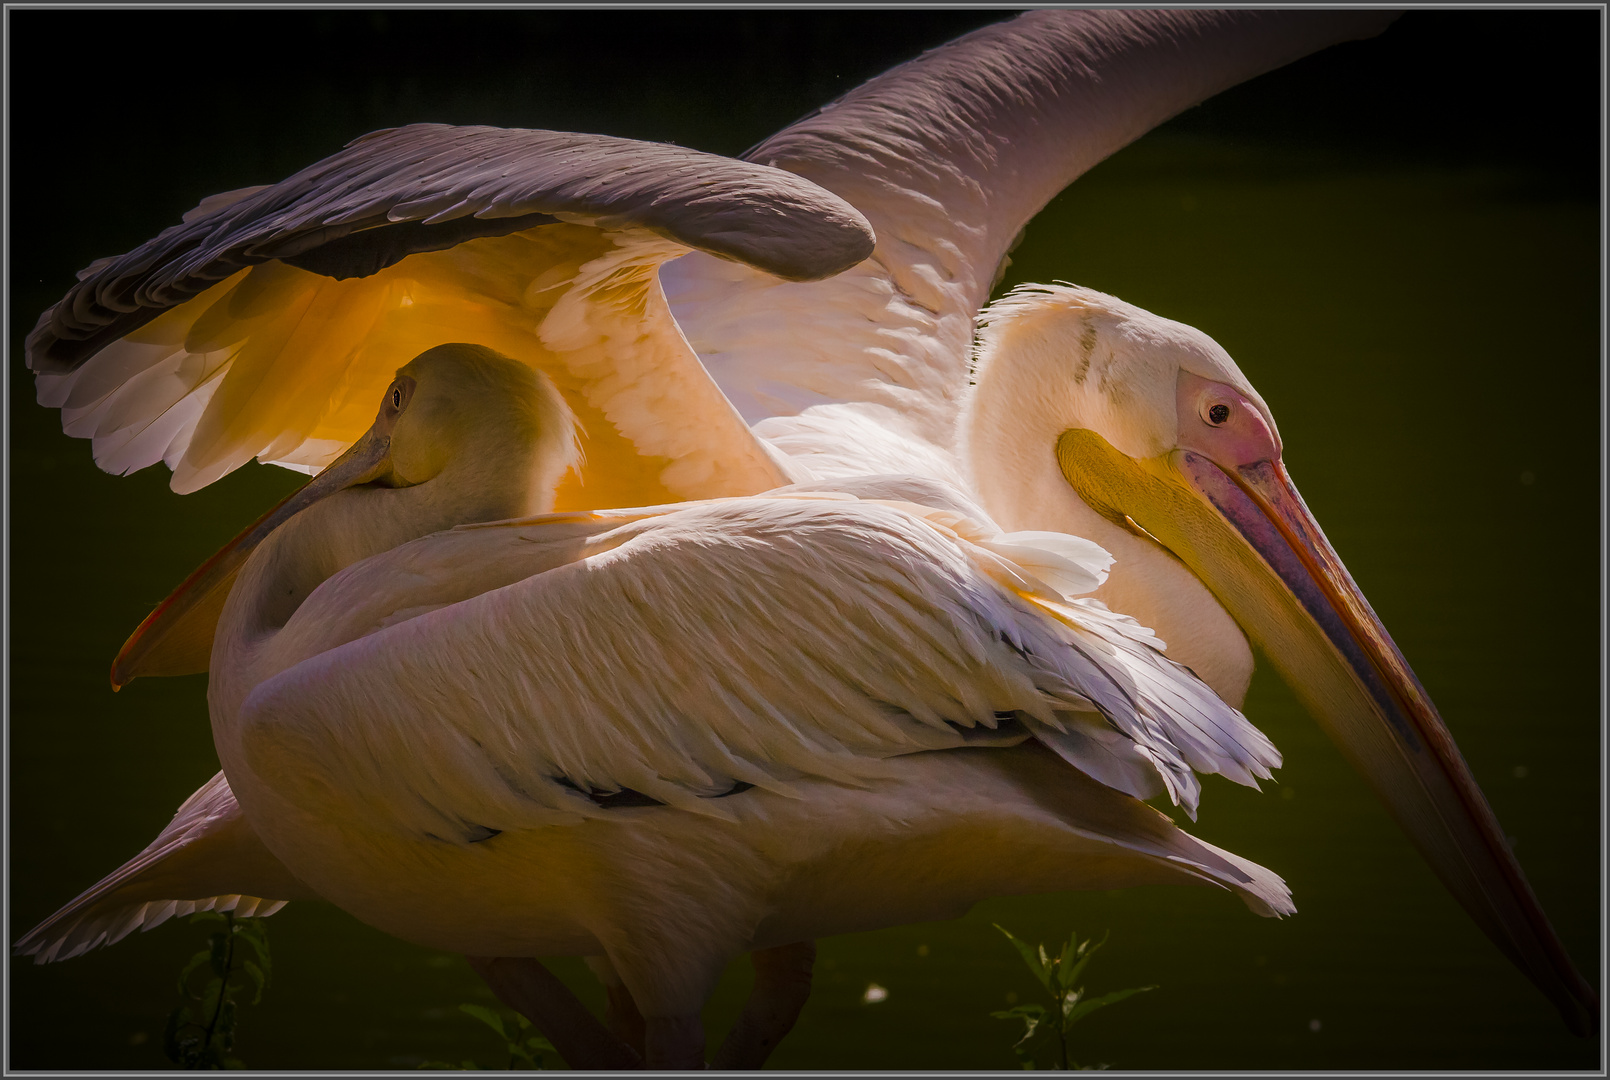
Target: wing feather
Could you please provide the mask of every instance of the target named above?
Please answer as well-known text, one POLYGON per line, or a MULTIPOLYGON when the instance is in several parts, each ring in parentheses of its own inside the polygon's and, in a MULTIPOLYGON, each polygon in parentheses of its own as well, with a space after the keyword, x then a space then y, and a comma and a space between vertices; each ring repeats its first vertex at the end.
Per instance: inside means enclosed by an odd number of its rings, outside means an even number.
POLYGON ((94 438, 97 461, 124 473, 163 460, 173 465, 175 490, 194 491, 253 458, 316 471, 368 427, 379 393, 401 364, 438 343, 472 340, 550 372, 581 420, 588 463, 561 492, 561 506, 629 505, 757 492, 786 482, 786 475, 710 381, 670 316, 655 271, 661 262, 697 248, 794 278, 818 277, 856 262, 871 248, 870 229, 846 203, 789 173, 669 146, 566 133, 419 125, 372 134, 280 184, 209 199, 183 222, 129 254, 99 263, 42 319, 28 341, 40 402, 62 408, 69 433, 94 438))
POLYGON ((72 958, 98 947, 113 944, 137 929, 148 930, 173 917, 201 911, 232 911, 239 917, 267 917, 292 900, 318 898, 269 853, 246 823, 223 774, 219 772, 180 807, 171 823, 140 853, 18 940, 13 953, 32 957, 40 964, 72 958), (228 888, 261 890, 263 896, 221 891, 228 888))
POLYGON ((910 470, 914 460, 929 458, 926 474, 947 480, 956 407, 966 383, 972 320, 1002 272, 1007 252, 1035 213, 1086 170, 1176 113, 1232 85, 1336 42, 1379 32, 1394 16, 1388 11, 1039 10, 980 29, 875 78, 748 151, 744 157, 798 173, 841 196, 867 216, 879 239, 871 257, 843 275, 811 284, 783 283, 696 253, 666 266, 663 275, 675 314, 718 384, 759 434, 808 458, 818 478, 910 470), (868 416, 900 437, 869 443, 862 431, 868 416))
POLYGON ((728 816, 718 796, 741 782, 785 793, 802 776, 858 786, 887 776, 889 757, 968 746, 970 732, 996 732, 1003 714, 1022 720, 1010 743, 1035 735, 1080 768, 1083 752, 1058 733, 1081 724, 1099 760, 1092 775, 1114 776, 1113 754, 1150 765, 1167 792, 1194 811, 1197 790, 1188 759, 1235 776, 1200 734, 1244 739, 1233 751, 1254 761, 1267 741, 1204 688, 1187 672, 1098 604, 1025 595, 1012 584, 1027 577, 943 524, 955 511, 936 508, 937 522, 894 503, 804 496, 722 500, 642 516, 609 529, 610 516, 540 518, 430 536, 348 569, 315 592, 285 627, 291 639, 339 614, 350 620, 328 641, 313 641, 250 694, 240 712, 248 763, 293 800, 350 799, 341 811, 421 834, 468 843, 489 828, 505 831, 604 813, 581 793, 630 789, 694 813, 728 816), (508 582, 372 632, 386 610, 444 599, 443 588, 402 567, 479 562, 503 566, 475 571, 477 583, 508 582), (349 613, 361 596, 371 605, 360 617, 349 613))

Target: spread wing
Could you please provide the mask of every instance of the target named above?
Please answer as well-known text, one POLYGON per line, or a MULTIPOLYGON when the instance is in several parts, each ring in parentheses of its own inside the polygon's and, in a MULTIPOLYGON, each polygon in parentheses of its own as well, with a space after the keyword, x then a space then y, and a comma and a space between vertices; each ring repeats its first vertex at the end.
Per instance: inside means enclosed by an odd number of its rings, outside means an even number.
POLYGON ((1379 11, 1182 10, 1040 10, 978 30, 884 74, 761 143, 744 157, 797 173, 841 196, 867 216, 878 236, 872 257, 845 273, 813 285, 784 283, 697 254, 667 265, 661 273, 673 308, 691 343, 735 407, 763 435, 822 477, 909 471, 955 481, 954 413, 965 388, 974 318, 1004 269, 1004 258, 1034 214, 1086 170, 1165 120, 1222 90, 1336 42, 1377 33, 1395 16, 1379 11))
POLYGON ((1031 569, 1097 584, 1105 555, 1095 548, 1022 551, 1026 538, 969 536, 968 522, 948 511, 832 495, 714 501, 644 516, 606 531, 604 514, 453 529, 352 566, 313 593, 280 634, 310 654, 257 684, 240 711, 246 760, 288 798, 317 801, 339 792, 345 813, 377 815, 375 823, 462 843, 500 831, 587 817, 624 794, 718 817, 727 814, 719 797, 749 784, 790 795, 805 776, 856 786, 886 777, 888 758, 920 751, 1039 740, 1107 784, 1144 797, 1164 791, 1191 808, 1198 796, 1193 767, 1250 783, 1280 759, 1261 734, 1163 653, 1148 632, 1088 601, 1066 599, 1031 569), (466 600, 419 570, 480 564, 466 600))
POLYGON ((216 196, 146 245, 89 267, 66 297, 41 317, 26 346, 41 404, 62 408, 65 430, 94 440, 97 464, 120 474, 165 460, 179 492, 197 489, 254 457, 311 471, 328 463, 367 427, 378 395, 401 364, 436 344, 465 340, 490 347, 549 372, 582 422, 586 464, 561 491, 560 506, 632 505, 760 491, 787 479, 704 372, 669 313, 655 273, 661 262, 695 249, 794 280, 830 275, 864 258, 873 240, 864 219, 841 200, 791 173, 675 147, 593 135, 415 124, 371 134, 281 183, 216 196))
POLYGON ((37 964, 73 958, 93 948, 116 943, 135 929, 148 930, 172 917, 200 911, 232 912, 240 917, 272 915, 289 900, 318 898, 265 848, 245 820, 223 773, 218 773, 181 806, 171 823, 139 854, 22 937, 13 948, 16 955, 34 956, 37 964))

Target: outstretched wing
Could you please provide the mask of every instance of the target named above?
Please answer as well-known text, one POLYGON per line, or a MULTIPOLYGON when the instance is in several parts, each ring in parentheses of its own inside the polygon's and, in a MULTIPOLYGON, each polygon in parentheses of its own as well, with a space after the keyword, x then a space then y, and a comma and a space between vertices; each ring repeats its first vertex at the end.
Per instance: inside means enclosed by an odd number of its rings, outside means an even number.
POLYGON ((61 408, 67 433, 93 438, 100 467, 120 473, 165 460, 178 491, 196 490, 253 457, 315 471, 367 428, 377 396, 399 366, 432 345, 474 341, 549 372, 580 419, 587 462, 561 492, 560 506, 630 505, 760 491, 787 479, 707 376, 670 316, 655 274, 660 263, 694 249, 793 280, 821 277, 855 264, 872 248, 865 219, 838 198, 787 172, 674 147, 592 135, 435 125, 377 131, 279 184, 216 196, 146 245, 90 267, 65 298, 42 316, 27 343, 41 404, 61 408))
POLYGON ((871 221, 878 243, 870 259, 831 280, 807 285, 781 282, 696 254, 662 269, 668 297, 689 340, 738 411, 763 435, 822 477, 915 470, 947 481, 957 475, 952 446, 956 408, 965 388, 973 323, 1024 225, 1058 192, 1095 164, 1180 111, 1222 90, 1336 42, 1379 32, 1394 15, 1377 11, 1042 10, 978 30, 882 75, 751 149, 744 157, 796 173, 845 198, 871 221))
POLYGON ((114 944, 135 929, 148 930, 170 918, 200 911, 232 912, 241 917, 271 915, 293 899, 318 899, 265 848, 245 820, 221 771, 186 801, 160 835, 139 854, 19 939, 14 948, 15 955, 34 956, 36 964, 69 959, 97 947, 114 944))
MULTIPOLYGON (((345 570, 312 594, 279 636, 304 641, 311 656, 260 682, 239 711, 247 762, 282 795, 315 803, 339 792, 343 813, 374 814, 374 823, 455 841, 601 812, 596 797, 623 793, 722 817, 722 795, 746 784, 788 794, 804 776, 858 786, 888 776, 885 760, 902 754, 1039 738, 1076 765, 1133 794, 1169 793, 1190 807, 1196 798, 1192 765, 1249 782, 1279 760, 1267 741, 1126 620, 1051 590, 1012 553, 1012 538, 968 540, 966 523, 952 512, 821 495, 705 502, 602 531, 575 516, 461 529, 417 541, 345 570), (429 560, 467 567, 493 589, 460 601, 417 569, 429 560), (1180 725, 1213 728, 1186 746, 1180 725), (328 648, 310 635, 336 633, 345 643, 328 648), (1232 744, 1226 752, 1203 750, 1215 737, 1232 744)), ((1099 581, 1098 570, 1043 548, 1033 560, 1099 581)))

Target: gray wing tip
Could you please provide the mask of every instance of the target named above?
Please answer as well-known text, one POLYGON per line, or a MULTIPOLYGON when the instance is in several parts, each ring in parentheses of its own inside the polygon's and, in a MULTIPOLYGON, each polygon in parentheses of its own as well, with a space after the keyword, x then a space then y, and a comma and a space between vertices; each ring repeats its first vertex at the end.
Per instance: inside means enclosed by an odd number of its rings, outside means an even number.
POLYGON ((560 213, 652 230, 682 245, 746 263, 787 280, 817 280, 851 267, 870 255, 876 238, 866 218, 838 196, 791 172, 677 146, 598 135, 537 130, 417 124, 368 133, 335 154, 274 185, 213 197, 179 223, 124 255, 95 261, 59 302, 44 313, 26 341, 25 362, 34 372, 69 373, 105 346, 239 270, 276 257, 328 277, 365 277, 412 254, 449 248, 465 240, 533 227, 560 213))
POLYGON ((877 241, 871 225, 858 211, 823 189, 819 189, 820 206, 811 207, 807 216, 790 220, 791 228, 776 234, 756 229, 715 232, 671 234, 670 238, 724 258, 734 259, 788 281, 816 281, 838 274, 870 257, 877 241))

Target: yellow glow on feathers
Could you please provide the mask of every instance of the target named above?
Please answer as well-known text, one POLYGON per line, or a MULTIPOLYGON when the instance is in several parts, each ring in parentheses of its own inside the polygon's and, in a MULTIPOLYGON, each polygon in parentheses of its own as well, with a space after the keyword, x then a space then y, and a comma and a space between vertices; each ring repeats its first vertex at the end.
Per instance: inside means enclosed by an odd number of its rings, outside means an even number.
MULTIPOLYGON (((642 451, 606 412, 618 373, 599 368, 583 350, 563 354, 545 346, 536 331, 555 305, 572 290, 584 266, 620 252, 615 236, 587 226, 562 224, 468 242, 446 251, 415 254, 368 278, 334 280, 275 261, 241 271, 129 335, 133 341, 183 346, 190 354, 224 354, 227 367, 175 472, 175 489, 195 490, 253 458, 322 467, 365 431, 374 420, 375 403, 400 366, 431 347, 457 340, 481 344, 550 374, 579 420, 585 464, 567 475, 558 494, 558 510, 670 502, 693 493, 669 489, 661 479, 672 458, 642 451)), ((606 327, 598 344, 618 356, 621 345, 644 344, 656 328, 640 324, 650 310, 659 259, 646 263, 629 260, 584 284, 588 306, 639 324, 636 343, 613 340, 606 327)))

